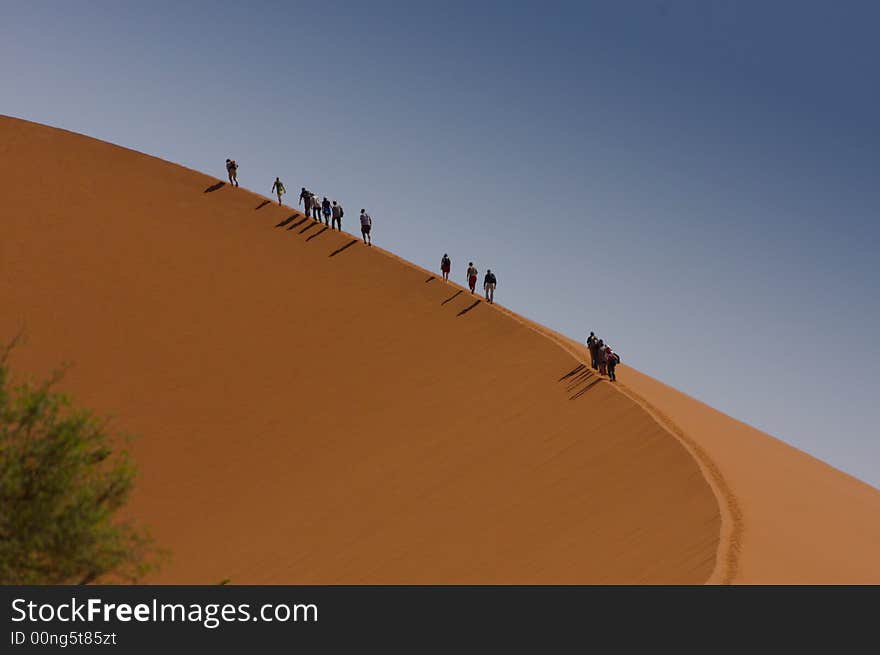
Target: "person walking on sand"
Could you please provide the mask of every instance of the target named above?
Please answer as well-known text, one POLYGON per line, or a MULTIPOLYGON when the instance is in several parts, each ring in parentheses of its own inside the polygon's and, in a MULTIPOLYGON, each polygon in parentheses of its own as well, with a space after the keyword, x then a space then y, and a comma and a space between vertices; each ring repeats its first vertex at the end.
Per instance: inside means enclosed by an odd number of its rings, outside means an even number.
POLYGON ((598 370, 600 375, 606 375, 606 363, 605 346, 604 341, 600 339, 597 344, 596 354, 597 358, 597 364, 598 370))
POLYGON ((313 194, 312 199, 312 218, 320 222, 321 220, 321 202, 319 197, 317 194, 313 194))
POLYGON ((598 346, 598 339, 592 331, 586 341, 587 346, 590 354, 591 366, 594 370, 598 368, 597 361, 597 355, 596 350, 598 346))
POLYGON ((341 231, 341 220, 344 214, 343 207, 334 200, 332 203, 331 213, 332 221, 331 225, 331 229, 337 229, 341 231))
POLYGON ((362 208, 360 216, 361 229, 363 240, 366 245, 372 245, 371 240, 371 234, 372 220, 369 214, 362 208))
POLYGON ((612 350, 611 346, 606 346, 605 350, 606 364, 608 377, 612 382, 616 381, 616 367, 620 362, 620 358, 618 354, 612 350))
POLYGON ((444 254, 441 260, 441 270, 444 280, 448 282, 451 269, 451 261, 447 254, 444 254))
POLYGON ((237 172, 238 165, 235 161, 230 159, 226 159, 226 166, 228 174, 229 181, 231 186, 238 187, 237 172))
POLYGON ((467 280, 471 295, 475 292, 475 288, 477 281, 478 275, 478 271, 474 265, 473 262, 469 262, 468 268, 466 274, 467 280))
POLYGON ((494 304, 494 293, 497 283, 496 276, 492 273, 491 269, 488 269, 484 279, 484 288, 487 302, 494 304))
POLYGON ((282 203, 282 195, 287 192, 284 186, 279 177, 276 177, 272 187, 272 192, 277 194, 279 207, 282 203))
POLYGON ((304 187, 302 187, 300 196, 299 197, 298 204, 302 204, 304 208, 304 213, 307 218, 310 214, 311 204, 311 195, 309 191, 304 187))
POLYGON ((327 197, 323 197, 321 205, 325 225, 330 225, 330 219, 332 211, 331 208, 331 204, 327 197))

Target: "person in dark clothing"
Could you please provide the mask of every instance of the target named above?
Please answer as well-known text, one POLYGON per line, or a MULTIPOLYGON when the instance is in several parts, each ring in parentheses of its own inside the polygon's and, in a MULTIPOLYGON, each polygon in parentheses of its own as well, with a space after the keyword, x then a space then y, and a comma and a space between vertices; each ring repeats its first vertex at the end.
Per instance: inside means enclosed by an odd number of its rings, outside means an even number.
POLYGON ((594 370, 598 368, 597 361, 597 356, 596 351, 598 343, 598 340, 594 333, 591 330, 590 336, 587 338, 586 343, 590 354, 591 362, 591 366, 594 370))
POLYGON ((300 196, 299 197, 298 204, 303 204, 305 216, 310 216, 311 206, 311 193, 304 187, 302 187, 300 196))
POLYGON ((605 346, 604 341, 600 339, 597 344, 597 348, 596 352, 597 358, 597 365, 600 375, 606 375, 606 365, 605 346))
POLYGON ((324 219, 324 224, 330 226, 331 208, 331 204, 327 197, 324 197, 321 204, 322 212, 324 219))
POLYGON ((226 164, 230 185, 238 187, 239 185, 237 178, 237 172, 238 164, 233 160, 227 158, 226 164))
POLYGON ((331 213, 332 221, 331 225, 331 229, 337 229, 341 231, 341 220, 344 214, 343 207, 333 200, 332 204, 331 213))
POLYGON ((616 381, 616 368, 620 361, 620 357, 612 350, 610 346, 606 346, 605 350, 607 373, 610 381, 616 381))
POLYGON ((451 261, 447 254, 444 254, 441 260, 441 269, 442 275, 444 280, 448 282, 451 269, 451 261))
POLYGON ((494 293, 497 283, 496 277, 489 268, 484 278, 484 288, 487 302, 491 304, 494 303, 494 293))

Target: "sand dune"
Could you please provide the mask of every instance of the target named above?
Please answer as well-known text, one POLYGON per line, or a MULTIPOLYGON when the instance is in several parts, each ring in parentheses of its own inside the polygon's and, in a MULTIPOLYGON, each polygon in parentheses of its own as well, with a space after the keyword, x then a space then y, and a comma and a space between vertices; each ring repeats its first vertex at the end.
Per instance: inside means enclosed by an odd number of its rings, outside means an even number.
POLYGON ((14 358, 15 369, 42 375, 64 360, 75 364, 64 384, 79 402, 114 417, 115 428, 140 435, 132 450, 141 474, 128 512, 148 527, 173 558, 150 582, 213 583, 228 577, 235 583, 543 583, 786 581, 877 581, 879 569, 867 553, 878 545, 879 492, 625 367, 621 372, 623 391, 582 369, 579 346, 442 280, 378 247, 367 248, 349 234, 334 232, 243 189, 232 189, 203 174, 87 137, 10 118, 0 118, 0 168, 4 181, 0 251, 0 339, 25 329, 28 340, 14 358))

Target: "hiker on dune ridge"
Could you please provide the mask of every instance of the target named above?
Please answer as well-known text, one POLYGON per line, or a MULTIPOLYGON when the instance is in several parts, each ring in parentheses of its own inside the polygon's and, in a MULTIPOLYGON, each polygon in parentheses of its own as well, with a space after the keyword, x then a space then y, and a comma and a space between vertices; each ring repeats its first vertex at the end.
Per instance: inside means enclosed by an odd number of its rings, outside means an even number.
POLYGON ((589 336, 586 341, 587 346, 590 354, 591 366, 594 370, 598 368, 597 357, 596 351, 598 346, 598 339, 595 335, 595 333, 591 331, 589 336))
POLYGON ((226 165, 229 181, 231 186, 238 187, 237 172, 238 165, 235 161, 227 158, 226 161, 226 165))
POLYGON ((616 381, 616 368, 620 361, 620 357, 611 347, 606 345, 605 350, 605 356, 607 372, 610 381, 616 381))
POLYGON ((484 288, 486 296, 486 300, 492 305, 494 302, 494 293, 497 283, 496 276, 492 273, 491 269, 488 269, 484 279, 484 288))
POLYGON ((372 220, 369 214, 362 208, 360 216, 361 228, 362 235, 365 245, 372 245, 371 240, 371 234, 372 220))
POLYGON ((286 191, 284 186, 279 177, 276 177, 272 187, 272 192, 277 194, 279 207, 282 203, 282 196, 286 191))
POLYGON ((442 275, 444 280, 448 282, 451 269, 451 261, 447 254, 444 254, 441 260, 441 269, 442 275))
POLYGON ((344 211, 341 205, 334 200, 332 203, 331 214, 332 221, 331 225, 331 229, 337 229, 341 231, 341 220, 344 214, 344 211))
POLYGON ((327 197, 324 197, 321 204, 322 212, 324 220, 325 225, 330 225, 330 219, 332 211, 330 202, 327 197))
POLYGON ((304 208, 303 211, 306 217, 310 216, 311 206, 311 193, 303 186, 299 198, 298 204, 302 204, 304 208))
POLYGON ((471 294, 475 293, 475 288, 477 281, 478 275, 478 271, 473 262, 469 262, 468 268, 466 274, 468 284, 471 294))

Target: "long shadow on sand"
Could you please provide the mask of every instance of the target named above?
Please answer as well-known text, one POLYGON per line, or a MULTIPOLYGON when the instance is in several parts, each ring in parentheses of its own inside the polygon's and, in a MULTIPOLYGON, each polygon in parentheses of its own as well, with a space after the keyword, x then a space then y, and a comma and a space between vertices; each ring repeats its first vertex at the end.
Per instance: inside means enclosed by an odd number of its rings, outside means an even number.
POLYGON ((581 372, 586 368, 586 364, 580 364, 571 371, 559 378, 558 382, 561 382, 581 372))
POLYGON ((446 304, 450 302, 463 293, 463 290, 459 290, 454 294, 452 296, 441 302, 441 306, 446 304))
POLYGON ((310 218, 306 217, 305 217, 291 225, 291 226, 287 228, 289 230, 287 231, 292 230, 304 224, 310 218))
POLYGON ((326 225, 318 232, 312 235, 305 240, 309 241, 319 236, 325 232, 329 229, 326 225))
POLYGON ((267 205, 271 203, 270 202, 269 200, 264 200, 264 201, 260 203, 256 208, 255 206, 255 210, 258 210, 267 205))
POLYGON ((427 283, 435 279, 437 279, 433 275, 429 277, 425 280, 425 283, 427 283))
POLYGON ((570 397, 570 400, 574 400, 580 397, 586 393, 592 388, 602 381, 601 377, 597 377, 583 388, 570 397))
POLYGON ((476 300, 475 302, 466 308, 458 312, 457 316, 459 317, 469 312, 478 306, 481 302, 480 300, 476 300))
POLYGON ((308 231, 321 224, 319 223, 321 222, 316 222, 307 226, 298 232, 301 234, 303 234, 308 231))
POLYGON ((343 246, 334 251, 329 254, 329 257, 333 257, 339 254, 357 243, 359 239, 353 239, 343 246))
POLYGON ((289 224, 290 222, 295 220, 298 216, 298 214, 292 214, 292 215, 286 218, 274 226, 277 228, 280 227, 283 227, 289 224))
POLYGON ((570 394, 569 399, 574 400, 580 397, 586 393, 597 384, 602 381, 602 377, 596 372, 586 365, 581 363, 573 369, 557 380, 566 384, 566 392, 570 394))
POLYGON ((226 183, 222 181, 220 181, 215 184, 206 188, 203 193, 211 193, 215 191, 220 189, 226 185, 226 183))

